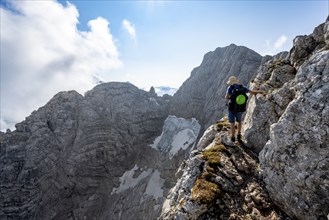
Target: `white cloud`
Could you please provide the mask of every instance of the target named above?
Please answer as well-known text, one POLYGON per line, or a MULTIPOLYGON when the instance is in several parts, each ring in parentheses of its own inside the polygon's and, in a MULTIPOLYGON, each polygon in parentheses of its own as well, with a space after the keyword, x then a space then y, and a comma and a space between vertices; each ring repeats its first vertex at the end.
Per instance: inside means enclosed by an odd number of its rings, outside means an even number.
POLYGON ((265 45, 266 43, 266 49, 267 51, 264 55, 266 54, 273 55, 284 50, 284 46, 286 45, 288 39, 285 35, 281 35, 273 44, 271 40, 266 40, 265 45))
POLYGON ((129 21, 125 19, 122 21, 122 25, 123 29, 125 29, 129 34, 131 38, 135 41, 136 41, 136 31, 134 25, 129 22, 129 21))
POLYGON ((95 75, 99 78, 106 75, 113 69, 122 66, 115 42, 108 27, 109 22, 103 18, 97 18, 88 22, 91 31, 80 32, 77 28, 79 14, 75 6, 69 3, 65 6, 53 1, 11 1, 12 10, 1 8, 1 115, 1 130, 5 130, 8 126, 13 128, 13 124, 21 121, 33 111, 44 104, 59 91, 74 89, 82 93, 93 87, 95 75))
POLYGON ((283 35, 279 37, 274 44, 274 49, 277 50, 281 50, 284 45, 287 41, 288 38, 284 35, 283 35))

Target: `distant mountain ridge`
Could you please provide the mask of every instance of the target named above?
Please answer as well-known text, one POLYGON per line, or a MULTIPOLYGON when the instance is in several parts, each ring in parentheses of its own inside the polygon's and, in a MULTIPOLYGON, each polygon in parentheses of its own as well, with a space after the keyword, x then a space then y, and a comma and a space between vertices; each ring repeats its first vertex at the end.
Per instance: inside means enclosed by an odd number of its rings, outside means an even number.
POLYGON ((144 91, 129 83, 112 82, 99 84, 83 96, 74 91, 61 92, 56 95, 44 106, 35 111, 23 121, 17 124, 15 132, 0 132, 0 219, 120 219, 124 220, 147 219, 225 219, 232 214, 231 219, 242 219, 247 216, 257 216, 257 209, 262 217, 268 217, 266 207, 269 197, 273 203, 273 219, 280 219, 279 208, 293 219, 325 219, 329 211, 327 207, 329 195, 328 124, 329 26, 328 18, 325 24, 320 24, 310 36, 297 36, 292 51, 264 57, 247 48, 233 44, 206 54, 200 66, 194 69, 190 76, 173 96, 156 94, 156 88, 144 91), (210 126, 226 114, 225 99, 226 82, 230 75, 236 75, 242 84, 247 85, 252 79, 251 88, 267 90, 268 95, 251 98, 244 125, 246 142, 250 149, 234 145, 217 161, 212 154, 220 155, 220 144, 227 146, 227 129, 224 125, 210 126), (213 180, 209 184, 224 193, 220 201, 207 204, 197 204, 189 197, 195 184, 201 187, 207 177, 213 180), (264 187, 248 177, 248 171, 263 181, 264 187), (232 207, 225 209, 230 204, 241 205, 246 202, 247 207, 232 207), (220 163, 209 168, 205 159, 210 158, 213 164, 220 163), (204 168, 210 171, 197 182, 204 168), (214 208, 220 203, 224 211, 214 208), (251 160, 244 150, 253 155, 251 160), (205 148, 212 150, 203 155, 205 148), (228 199, 232 195, 237 196, 232 200, 228 199), (245 188, 247 179, 251 183, 245 188), (231 214, 228 210, 239 210, 231 214), (219 135, 217 129, 222 129, 219 135))

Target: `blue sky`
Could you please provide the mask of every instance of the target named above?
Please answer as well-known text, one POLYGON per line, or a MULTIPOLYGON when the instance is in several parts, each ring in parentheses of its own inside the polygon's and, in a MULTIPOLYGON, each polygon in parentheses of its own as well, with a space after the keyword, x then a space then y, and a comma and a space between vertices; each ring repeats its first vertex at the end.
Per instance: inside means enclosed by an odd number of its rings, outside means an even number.
POLYGON ((139 87, 147 90, 152 86, 169 86, 177 88, 188 78, 193 68, 199 66, 205 53, 232 44, 245 46, 263 55, 273 55, 281 51, 290 50, 295 36, 310 34, 316 26, 324 22, 329 14, 329 1, 188 1, 91 1, 86 0, 74 1, 36 0, 24 1, 1 0, 1 17, 1 131, 22 120, 32 112, 44 104, 59 91, 76 90, 82 94, 93 87, 98 79, 105 81, 128 81, 139 87))
POLYGON ((262 55, 269 54, 271 55, 284 50, 289 50, 292 46, 292 40, 297 35, 310 34, 316 26, 325 20, 329 10, 328 1, 122 1, 98 1, 94 3, 90 1, 72 1, 78 8, 80 15, 80 24, 78 28, 82 30, 88 30, 87 21, 99 16, 106 18, 110 23, 110 31, 118 41, 118 49, 120 53, 120 58, 126 63, 123 67, 113 72, 119 81, 124 73, 129 80, 141 87, 147 87, 151 85, 166 85, 177 87, 188 77, 192 69, 200 64, 204 54, 217 48, 226 46, 232 43, 249 47, 262 55), (136 41, 131 40, 123 29, 121 23, 126 18, 136 29, 136 41), (285 40, 280 47, 274 48, 274 44, 283 35, 285 40))

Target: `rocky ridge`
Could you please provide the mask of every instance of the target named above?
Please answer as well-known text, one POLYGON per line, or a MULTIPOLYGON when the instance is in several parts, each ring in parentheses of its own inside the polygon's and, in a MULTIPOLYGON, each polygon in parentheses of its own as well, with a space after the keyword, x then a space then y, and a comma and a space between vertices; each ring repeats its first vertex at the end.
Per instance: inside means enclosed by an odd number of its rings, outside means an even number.
POLYGON ((255 77, 251 82, 251 89, 259 89, 267 91, 265 95, 252 96, 249 100, 249 105, 244 122, 244 133, 245 139, 243 145, 233 145, 227 142, 228 133, 218 132, 215 124, 210 126, 198 144, 198 148, 182 166, 179 175, 181 176, 176 185, 170 192, 164 206, 160 219, 298 219, 302 220, 319 219, 328 219, 329 215, 329 169, 328 149, 329 137, 328 105, 329 55, 329 16, 327 21, 315 28, 314 32, 307 36, 299 36, 295 38, 293 47, 290 52, 280 53, 273 57, 264 57, 255 77), (239 156, 233 155, 237 152, 241 152, 239 156), (249 168, 252 172, 248 173, 249 168))
POLYGON ((329 122, 328 118, 329 108, 329 43, 328 39, 329 31, 329 19, 324 23, 318 26, 310 36, 299 36, 294 39, 294 45, 289 54, 282 56, 276 56, 261 67, 259 72, 253 83, 253 87, 263 89, 269 93, 265 96, 260 96, 252 99, 246 116, 245 135, 250 145, 255 146, 255 150, 260 153, 259 157, 264 181, 272 199, 293 218, 300 219, 325 219, 329 212, 329 169, 329 150, 328 146, 329 140, 329 122))

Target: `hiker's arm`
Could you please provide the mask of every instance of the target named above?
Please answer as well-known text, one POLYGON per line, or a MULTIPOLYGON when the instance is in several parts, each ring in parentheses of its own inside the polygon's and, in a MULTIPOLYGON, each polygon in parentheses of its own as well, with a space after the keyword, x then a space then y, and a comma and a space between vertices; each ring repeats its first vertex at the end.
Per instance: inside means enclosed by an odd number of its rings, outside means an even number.
POLYGON ((263 94, 266 92, 262 90, 249 90, 249 94, 250 93, 254 95, 259 94, 263 94))

